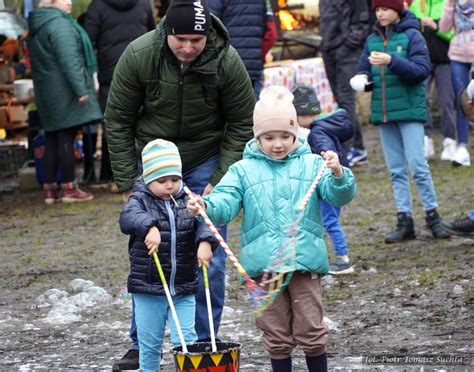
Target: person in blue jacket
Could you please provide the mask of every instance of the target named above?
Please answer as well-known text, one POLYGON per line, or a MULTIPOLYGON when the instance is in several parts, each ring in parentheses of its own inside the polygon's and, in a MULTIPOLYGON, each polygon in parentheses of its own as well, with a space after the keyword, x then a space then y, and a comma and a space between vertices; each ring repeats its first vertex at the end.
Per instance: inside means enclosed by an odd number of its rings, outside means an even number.
MULTIPOLYGON (((338 155, 340 163, 344 166, 349 167, 345 149, 343 143, 351 139, 353 135, 354 131, 351 120, 346 110, 339 109, 332 113, 320 115, 321 111, 320 103, 313 87, 306 85, 298 84, 291 90, 294 97, 293 103, 297 113, 298 122, 301 127, 309 129, 307 140, 311 149, 314 154, 319 154, 329 150, 333 151, 338 155)), ((341 209, 328 203, 320 198, 320 206, 325 230, 330 235, 336 258, 334 262, 330 263, 329 273, 334 275, 354 273, 354 269, 348 255, 348 247, 344 232, 341 227, 339 221, 341 209)))
MULTIPOLYGON (((267 30, 267 10, 265 0, 207 0, 207 4, 211 12, 220 19, 229 32, 231 45, 236 49, 244 64, 249 75, 255 91, 259 82, 262 78, 264 66, 264 55, 262 55, 262 42, 267 30)), ((257 99, 259 94, 256 94, 257 99)))
POLYGON ((183 189, 181 160, 176 144, 160 139, 147 143, 142 152, 143 176, 136 180, 133 192, 120 215, 120 229, 125 234, 130 235, 129 246, 129 255, 131 268, 127 285, 128 292, 133 295, 140 353, 139 354, 140 371, 160 371, 161 349, 167 321, 170 327, 172 343, 176 346, 181 344, 160 277, 152 255, 157 252, 174 304, 186 344, 195 342, 197 338, 195 327, 195 294, 198 288, 198 263, 208 266, 212 256, 212 248, 217 248, 218 242, 205 223, 200 223, 186 211, 188 197, 183 189))
POLYGON ((307 204, 297 230, 294 246, 290 245, 286 249, 294 249, 294 260, 284 263, 280 272, 293 272, 288 284, 256 321, 257 327, 263 331, 263 344, 270 356, 273 371, 291 371, 291 352, 297 345, 304 351, 309 371, 327 371, 326 345, 329 337, 329 330, 322 322, 323 318, 320 277, 328 272, 328 260, 319 204, 320 199, 339 207, 351 201, 356 194, 356 184, 351 170, 340 165, 337 154, 331 151, 324 152, 323 156, 312 154, 307 142, 298 138, 297 114, 293 105, 293 96, 289 90, 281 86, 270 86, 262 91, 254 111, 254 138, 247 143, 242 160, 232 165, 224 176, 209 195, 188 201, 188 211, 196 216, 199 208, 204 208, 213 223, 228 223, 236 217, 243 208, 240 236, 240 261, 247 273, 258 282, 270 263, 275 252, 285 240, 287 230, 292 224, 298 212, 297 207, 325 162, 328 166, 307 204))
POLYGON ((412 175, 425 212, 425 221, 435 239, 449 239, 450 235, 443 227, 437 210, 438 204, 429 166, 425 158, 423 149, 424 135, 423 125, 427 118, 427 108, 424 82, 430 71, 429 53, 426 42, 419 30, 419 24, 414 14, 404 8, 404 0, 373 0, 372 5, 376 13, 377 23, 372 34, 368 37, 359 61, 358 72, 351 80, 351 86, 356 90, 367 90, 371 83, 373 88, 370 120, 373 125, 379 126, 383 152, 390 175, 397 212, 397 225, 394 231, 385 237, 384 241, 388 244, 416 238, 413 217, 413 204, 408 172, 412 175))

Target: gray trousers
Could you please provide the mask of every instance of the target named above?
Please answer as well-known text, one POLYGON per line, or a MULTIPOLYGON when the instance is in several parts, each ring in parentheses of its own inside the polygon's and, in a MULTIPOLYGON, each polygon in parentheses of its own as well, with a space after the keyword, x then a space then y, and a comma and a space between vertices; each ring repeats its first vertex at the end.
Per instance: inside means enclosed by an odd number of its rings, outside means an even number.
POLYGON ((339 107, 345 109, 349 114, 354 130, 354 136, 350 146, 359 149, 364 150, 364 146, 361 129, 356 115, 355 104, 355 93, 350 84, 350 79, 356 74, 359 57, 361 53, 361 49, 351 49, 343 44, 335 49, 328 51, 323 51, 322 55, 324 62, 327 77, 333 94, 339 107))
MULTIPOLYGON (((438 100, 441 110, 441 128, 444 138, 456 139, 455 122, 454 92, 452 87, 451 76, 448 64, 433 64, 430 73, 425 82, 426 84, 426 90, 427 104, 429 108, 431 97, 431 86, 434 80, 436 85, 438 100)), ((424 124, 424 132, 427 137, 432 137, 433 127, 432 116, 430 110, 428 110, 428 119, 424 124)))

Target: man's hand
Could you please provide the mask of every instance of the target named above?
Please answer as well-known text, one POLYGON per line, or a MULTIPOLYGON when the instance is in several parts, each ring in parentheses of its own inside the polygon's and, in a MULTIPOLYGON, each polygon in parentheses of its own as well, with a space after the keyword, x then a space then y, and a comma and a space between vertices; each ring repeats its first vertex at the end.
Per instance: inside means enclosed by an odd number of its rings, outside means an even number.
POLYGON ((159 231, 157 227, 153 226, 154 227, 151 227, 148 233, 145 238, 145 244, 148 250, 149 250, 148 254, 151 255, 155 252, 158 252, 158 247, 161 242, 161 236, 159 231))
POLYGON ((321 151, 321 155, 325 160, 327 164, 328 168, 330 168, 332 172, 333 175, 337 177, 341 177, 343 174, 343 169, 339 161, 339 157, 338 157, 337 153, 336 153, 332 151, 325 151, 327 152, 321 151))
POLYGON ((122 197, 125 204, 127 203, 129 199, 132 194, 132 190, 127 190, 122 193, 122 197))
POLYGON ((213 255, 212 252, 212 248, 210 243, 206 241, 201 241, 198 248, 197 256, 200 268, 203 265, 207 267, 208 268, 213 255))
POLYGON ((190 199, 188 202, 187 207, 188 212, 193 215, 197 215, 199 214, 199 210, 200 208, 204 210, 206 209, 205 203, 204 202, 202 198, 198 196, 195 196, 194 199, 190 199))

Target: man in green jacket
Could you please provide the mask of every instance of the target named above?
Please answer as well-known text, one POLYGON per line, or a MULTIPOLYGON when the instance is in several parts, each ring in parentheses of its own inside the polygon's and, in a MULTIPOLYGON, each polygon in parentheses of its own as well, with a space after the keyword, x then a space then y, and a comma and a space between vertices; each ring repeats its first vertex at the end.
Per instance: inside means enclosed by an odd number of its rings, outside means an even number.
MULTIPOLYGON (((126 202, 130 195, 134 180, 140 173, 139 155, 145 144, 152 140, 159 138, 173 142, 177 145, 182 159, 184 181, 194 193, 206 195, 225 173, 230 165, 241 159, 245 143, 252 138, 252 118, 255 101, 251 82, 244 65, 234 48, 230 44, 228 33, 220 21, 210 14, 204 1, 176 0, 170 6, 165 17, 155 29, 132 42, 123 53, 115 69, 105 113, 105 120, 114 179, 126 202)), ((220 246, 214 254, 209 273, 213 311, 214 325, 217 334, 224 303, 225 287, 225 254, 220 246)), ((199 342, 210 340, 204 288, 201 275, 199 290, 196 296, 196 330, 199 342)), ((137 353, 132 350, 113 368, 118 369, 133 369, 136 365, 127 362, 135 359, 137 353)), ((133 349, 138 349, 134 321, 132 313, 131 339, 133 349)))

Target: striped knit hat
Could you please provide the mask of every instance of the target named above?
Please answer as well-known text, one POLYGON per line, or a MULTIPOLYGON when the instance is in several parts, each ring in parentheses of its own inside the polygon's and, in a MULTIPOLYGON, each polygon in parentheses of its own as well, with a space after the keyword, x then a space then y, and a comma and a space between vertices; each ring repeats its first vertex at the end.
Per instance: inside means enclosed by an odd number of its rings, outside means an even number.
POLYGON ((145 183, 147 184, 161 177, 174 175, 182 178, 182 163, 178 149, 174 143, 162 139, 158 139, 150 142, 145 146, 142 152, 143 176, 145 183))

